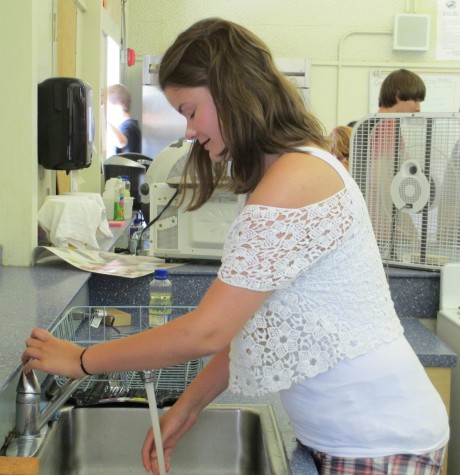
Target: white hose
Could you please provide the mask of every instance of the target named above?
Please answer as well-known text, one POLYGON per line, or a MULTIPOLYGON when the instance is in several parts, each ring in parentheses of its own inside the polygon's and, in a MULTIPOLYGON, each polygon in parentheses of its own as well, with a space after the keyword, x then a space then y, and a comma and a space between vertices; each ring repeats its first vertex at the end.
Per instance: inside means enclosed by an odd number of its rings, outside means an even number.
POLYGON ((146 382, 145 385, 151 418, 154 438, 157 453, 157 457, 160 475, 166 475, 163 447, 161 436, 160 426, 155 394, 154 386, 153 382, 146 382))

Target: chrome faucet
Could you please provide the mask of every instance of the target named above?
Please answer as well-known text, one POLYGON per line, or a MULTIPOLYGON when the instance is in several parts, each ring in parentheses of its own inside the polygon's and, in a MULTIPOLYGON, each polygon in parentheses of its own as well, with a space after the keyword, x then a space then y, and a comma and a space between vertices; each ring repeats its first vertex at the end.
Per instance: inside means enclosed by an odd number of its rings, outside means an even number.
POLYGON ((8 446, 6 451, 8 456, 15 456, 30 457, 35 455, 41 444, 46 434, 47 429, 47 425, 52 415, 62 407, 70 396, 83 382, 87 380, 90 376, 86 376, 79 380, 69 379, 65 385, 61 387, 45 408, 40 409, 41 397, 41 389, 36 376, 32 370, 27 373, 22 372, 19 379, 16 391, 16 425, 14 438, 8 446))
POLYGON ((155 380, 154 375, 155 374, 153 370, 141 370, 139 373, 142 380, 145 384, 154 383, 155 380))

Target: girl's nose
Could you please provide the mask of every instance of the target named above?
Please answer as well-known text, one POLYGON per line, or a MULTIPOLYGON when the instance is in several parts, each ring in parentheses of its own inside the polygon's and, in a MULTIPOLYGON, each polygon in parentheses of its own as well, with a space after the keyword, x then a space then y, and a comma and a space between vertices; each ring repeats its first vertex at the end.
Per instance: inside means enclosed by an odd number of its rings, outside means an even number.
POLYGON ((194 140, 196 137, 196 132, 194 128, 190 126, 187 126, 185 134, 185 138, 188 140, 194 140))

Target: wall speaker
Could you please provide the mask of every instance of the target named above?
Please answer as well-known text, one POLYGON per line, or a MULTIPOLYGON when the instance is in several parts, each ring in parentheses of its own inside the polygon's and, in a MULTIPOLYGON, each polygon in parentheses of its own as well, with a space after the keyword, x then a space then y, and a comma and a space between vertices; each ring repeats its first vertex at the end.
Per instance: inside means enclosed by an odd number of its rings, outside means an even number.
POLYGON ((429 46, 430 16, 422 14, 400 14, 395 16, 393 40, 393 50, 404 50, 427 51, 429 46))

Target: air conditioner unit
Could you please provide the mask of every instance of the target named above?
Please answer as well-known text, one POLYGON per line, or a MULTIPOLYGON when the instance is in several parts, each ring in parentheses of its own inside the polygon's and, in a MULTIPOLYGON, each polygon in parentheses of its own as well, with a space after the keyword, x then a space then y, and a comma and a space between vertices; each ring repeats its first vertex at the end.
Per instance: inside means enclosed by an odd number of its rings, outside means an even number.
POLYGON ((352 131, 350 153, 350 172, 364 195, 383 262, 403 267, 427 269, 438 269, 446 263, 460 262, 460 113, 431 113, 401 114, 371 114, 358 121, 352 131))

